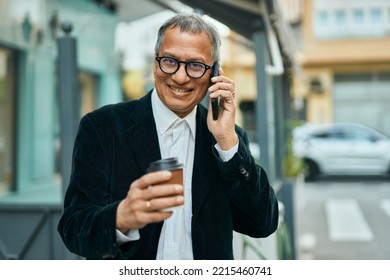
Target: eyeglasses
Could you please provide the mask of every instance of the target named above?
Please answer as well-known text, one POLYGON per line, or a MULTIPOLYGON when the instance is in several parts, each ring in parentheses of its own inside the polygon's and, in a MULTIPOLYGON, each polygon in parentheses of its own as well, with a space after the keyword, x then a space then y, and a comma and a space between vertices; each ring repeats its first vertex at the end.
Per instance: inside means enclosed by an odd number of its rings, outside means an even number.
POLYGON ((162 56, 161 57, 157 56, 156 59, 158 61, 161 71, 167 74, 173 74, 177 72, 180 67, 181 63, 185 64, 185 70, 188 76, 195 79, 200 78, 206 73, 206 71, 212 67, 201 62, 193 61, 186 62, 182 61, 180 61, 172 57, 162 56))

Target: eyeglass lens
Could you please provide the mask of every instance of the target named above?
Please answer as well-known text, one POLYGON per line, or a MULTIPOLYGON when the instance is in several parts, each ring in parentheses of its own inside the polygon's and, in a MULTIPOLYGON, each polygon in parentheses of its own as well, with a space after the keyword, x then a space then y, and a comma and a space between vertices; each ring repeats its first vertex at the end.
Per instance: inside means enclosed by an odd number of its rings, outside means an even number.
POLYGON ((168 74, 172 74, 176 72, 180 67, 180 63, 184 63, 185 64, 185 68, 187 75, 194 78, 198 78, 202 77, 208 68, 205 64, 198 62, 183 62, 171 57, 161 57, 158 59, 159 65, 162 71, 168 74))

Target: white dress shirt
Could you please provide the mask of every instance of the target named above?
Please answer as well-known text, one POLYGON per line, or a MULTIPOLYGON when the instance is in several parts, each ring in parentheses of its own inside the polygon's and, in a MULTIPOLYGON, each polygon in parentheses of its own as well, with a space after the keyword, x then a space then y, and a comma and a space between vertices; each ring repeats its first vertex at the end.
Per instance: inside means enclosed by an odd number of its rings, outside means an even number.
POLYGON ((172 216, 164 222, 160 237, 157 254, 157 259, 193 259, 192 248, 191 229, 192 207, 191 191, 192 181, 192 172, 194 159, 196 124, 196 108, 183 119, 179 118, 176 114, 163 105, 156 92, 152 93, 152 105, 154 117, 157 120, 156 125, 162 159, 163 158, 177 157, 180 163, 184 164, 183 173, 184 201, 184 207, 175 210, 172 216))
MULTIPOLYGON (((159 98, 154 88, 152 95, 152 108, 156 125, 161 155, 162 158, 177 157, 180 163, 184 164, 183 175, 184 199, 184 207, 175 210, 172 216, 164 222, 159 241, 157 253, 157 259, 193 259, 191 231, 192 209, 192 175, 194 159, 196 127, 196 108, 184 118, 179 117, 164 105, 159 98)), ((117 239, 119 244, 140 239, 138 230, 131 230, 125 235, 117 230, 117 239)), ((238 149, 238 144, 228 151, 223 151, 217 143, 215 147, 222 161, 227 161, 232 158, 238 149)))

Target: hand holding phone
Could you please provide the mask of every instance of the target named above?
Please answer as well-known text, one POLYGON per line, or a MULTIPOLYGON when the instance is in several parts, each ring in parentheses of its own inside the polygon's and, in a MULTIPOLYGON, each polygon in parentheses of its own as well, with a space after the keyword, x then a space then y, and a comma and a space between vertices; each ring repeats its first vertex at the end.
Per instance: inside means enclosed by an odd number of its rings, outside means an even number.
MULTIPOLYGON (((218 119, 219 111, 218 112, 219 106, 219 99, 221 98, 217 97, 219 98, 211 98, 212 113, 213 119, 213 120, 217 120, 218 119)), ((217 62, 215 62, 213 68, 213 72, 212 77, 218 76, 219 70, 219 63, 217 62)))

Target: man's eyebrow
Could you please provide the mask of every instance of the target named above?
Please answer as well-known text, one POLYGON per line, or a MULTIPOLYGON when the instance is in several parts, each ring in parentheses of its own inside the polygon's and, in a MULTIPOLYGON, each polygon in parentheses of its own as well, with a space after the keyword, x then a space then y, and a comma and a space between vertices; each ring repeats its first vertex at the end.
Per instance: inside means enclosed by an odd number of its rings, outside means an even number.
POLYGON ((186 60, 178 58, 176 55, 169 53, 164 54, 160 53, 157 55, 161 57, 163 56, 166 57, 171 57, 180 61, 191 62, 198 62, 205 63, 206 65, 205 59, 201 57, 196 58, 184 59, 186 60))

